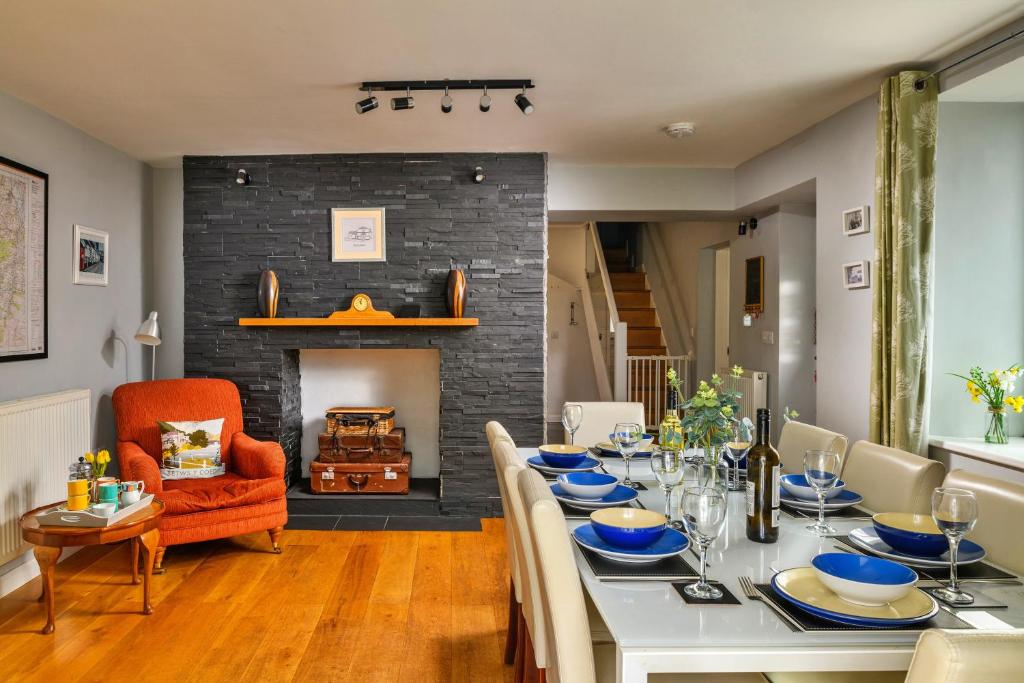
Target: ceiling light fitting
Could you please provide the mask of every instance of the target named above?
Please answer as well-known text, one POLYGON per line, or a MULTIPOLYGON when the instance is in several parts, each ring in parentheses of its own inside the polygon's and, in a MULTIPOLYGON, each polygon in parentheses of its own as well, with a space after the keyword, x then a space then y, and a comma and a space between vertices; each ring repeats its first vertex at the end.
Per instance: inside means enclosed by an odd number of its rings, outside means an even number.
POLYGON ((532 104, 525 94, 525 86, 521 93, 515 96, 515 102, 524 115, 528 115, 532 113, 534 109, 532 104))
POLYGON ((450 90, 483 90, 478 104, 481 112, 487 112, 491 109, 492 99, 488 93, 488 89, 520 90, 513 100, 525 116, 533 112, 534 106, 526 95, 526 90, 535 87, 532 79, 507 79, 455 80, 446 79, 442 80, 407 81, 383 81, 363 82, 359 89, 368 93, 368 97, 356 103, 355 108, 359 115, 378 108, 377 98, 372 95, 373 91, 405 91, 405 97, 392 97, 391 102, 391 110, 404 110, 414 108, 415 104, 411 92, 415 90, 422 91, 443 91, 441 102, 441 112, 450 113, 453 109, 453 99, 450 95, 450 90))
POLYGON ((448 88, 445 88, 443 97, 441 99, 441 111, 444 113, 450 113, 453 108, 453 101, 448 92, 448 88))
POLYGON ((379 104, 377 98, 372 95, 372 89, 368 93, 368 97, 356 103, 355 108, 357 114, 363 114, 374 109, 378 108, 379 104))
POLYGON ((485 85, 483 89, 483 93, 480 98, 479 104, 479 108, 481 112, 489 112, 491 105, 491 97, 487 93, 487 86, 485 85))
POLYGON ((411 94, 410 88, 406 88, 406 97, 393 97, 391 100, 391 109, 396 111, 403 110, 409 110, 415 108, 415 102, 411 94))
POLYGON ((691 136, 695 134, 695 125, 691 122, 680 122, 667 125, 663 130, 667 136, 678 139, 691 136))

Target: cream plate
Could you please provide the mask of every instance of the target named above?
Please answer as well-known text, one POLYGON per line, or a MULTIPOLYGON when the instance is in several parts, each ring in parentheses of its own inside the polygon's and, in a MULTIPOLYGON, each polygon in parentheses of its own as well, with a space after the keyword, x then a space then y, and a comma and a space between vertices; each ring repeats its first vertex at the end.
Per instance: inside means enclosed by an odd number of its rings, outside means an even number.
POLYGON ((829 589, 819 580, 812 567, 800 567, 781 572, 775 576, 775 585, 783 592, 800 602, 820 610, 865 619, 884 621, 894 620, 923 619, 936 612, 938 608, 934 600, 920 589, 913 589, 906 596, 885 605, 875 606, 861 605, 846 601, 829 589))

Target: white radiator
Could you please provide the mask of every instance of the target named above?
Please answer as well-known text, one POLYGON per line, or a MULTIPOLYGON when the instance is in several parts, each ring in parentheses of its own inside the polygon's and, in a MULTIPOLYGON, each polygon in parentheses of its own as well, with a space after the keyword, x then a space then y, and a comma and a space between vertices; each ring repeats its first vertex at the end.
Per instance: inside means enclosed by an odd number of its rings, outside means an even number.
POLYGON ((756 411, 760 408, 767 408, 768 374, 762 371, 745 370, 743 376, 738 378, 732 377, 729 369, 722 369, 718 374, 725 379, 727 387, 736 389, 743 395, 739 401, 740 409, 739 418, 748 417, 756 424, 756 411))
POLYGON ((0 502, 0 565, 12 559, 28 546, 22 542, 18 521, 21 514, 35 507, 65 499, 68 466, 89 449, 91 442, 91 399, 89 390, 72 390, 0 403, 0 502))

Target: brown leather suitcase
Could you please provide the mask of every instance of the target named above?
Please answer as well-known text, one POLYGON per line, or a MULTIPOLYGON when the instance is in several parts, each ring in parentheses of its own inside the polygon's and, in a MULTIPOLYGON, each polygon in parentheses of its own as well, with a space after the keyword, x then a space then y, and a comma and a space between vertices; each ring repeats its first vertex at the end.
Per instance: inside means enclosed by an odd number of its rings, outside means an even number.
POLYGON ((406 452, 399 463, 327 463, 315 461, 310 464, 311 474, 311 488, 314 493, 325 494, 408 494, 410 472, 411 454, 406 452))
POLYGON ((327 433, 321 433, 318 437, 319 462, 331 463, 356 462, 386 462, 395 463, 400 462, 405 452, 405 428, 395 428, 386 434, 365 436, 347 435, 327 433))

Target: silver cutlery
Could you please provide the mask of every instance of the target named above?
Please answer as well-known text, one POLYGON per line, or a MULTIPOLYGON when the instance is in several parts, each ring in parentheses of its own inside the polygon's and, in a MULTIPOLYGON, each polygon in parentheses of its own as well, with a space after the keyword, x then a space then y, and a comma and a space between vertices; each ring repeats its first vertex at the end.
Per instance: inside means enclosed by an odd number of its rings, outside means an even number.
POLYGON ((751 578, 744 576, 738 577, 741 589, 747 599, 754 601, 758 601, 772 609, 793 631, 804 631, 803 627, 788 614, 771 601, 765 598, 755 586, 751 578))

